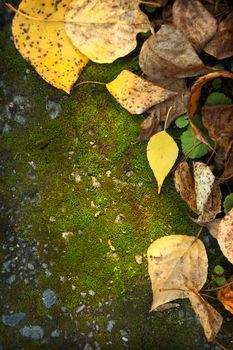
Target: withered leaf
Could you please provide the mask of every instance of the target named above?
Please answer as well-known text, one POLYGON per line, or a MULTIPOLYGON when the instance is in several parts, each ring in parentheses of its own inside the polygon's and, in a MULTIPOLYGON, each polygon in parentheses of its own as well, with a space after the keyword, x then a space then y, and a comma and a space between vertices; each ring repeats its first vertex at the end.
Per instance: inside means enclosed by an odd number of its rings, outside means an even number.
POLYGON ((221 221, 219 225, 219 229, 217 239, 221 250, 226 258, 233 264, 233 207, 225 216, 221 221))
POLYGON ((139 32, 146 32, 150 30, 150 26, 148 18, 139 8, 139 1, 125 0, 73 0, 67 10, 65 16, 66 23, 65 28, 67 34, 75 46, 83 53, 93 61, 99 63, 110 63, 118 58, 126 55, 134 49, 137 44, 136 37, 139 32))
POLYGON ((193 289, 194 290, 190 290, 189 297, 189 299, 194 310, 200 320, 200 322, 204 330, 205 335, 208 341, 213 341, 220 329, 222 324, 223 320, 222 316, 209 304, 198 294, 197 290, 193 289))
POLYGON ((201 213, 204 211, 204 208, 211 193, 215 179, 214 175, 213 175, 211 170, 210 167, 203 163, 199 162, 194 162, 193 164, 194 176, 195 186, 196 200, 196 204, 198 212, 201 213))
POLYGON ((142 130, 140 136, 140 140, 147 140, 153 135, 162 129, 160 123, 166 120, 166 126, 169 127, 174 120, 179 116, 187 111, 187 105, 190 93, 190 90, 186 87, 184 79, 167 79, 161 80, 153 79, 158 85, 163 87, 167 89, 168 88, 173 91, 177 92, 176 96, 171 97, 165 101, 155 105, 148 111, 150 114, 144 121, 141 125, 142 130))
POLYGON ((191 122, 197 110, 203 86, 208 82, 216 78, 226 78, 233 79, 233 74, 229 72, 225 71, 220 71, 216 72, 213 72, 205 75, 199 78, 192 87, 188 105, 188 113, 190 120, 191 122))
POLYGON ((226 181, 230 181, 232 179, 233 175, 233 141, 232 141, 225 155, 224 170, 224 171, 220 178, 219 183, 226 181))
POLYGON ((218 30, 214 37, 213 38, 207 45, 204 49, 207 53, 213 56, 218 59, 224 59, 232 56, 233 54, 233 11, 231 11, 229 15, 219 24, 218 30))
POLYGON ((169 98, 170 97, 176 95, 177 93, 160 87, 151 82, 144 79, 127 70, 123 70, 117 77, 116 79, 106 85, 108 90, 116 99, 123 107, 133 114, 140 114, 142 113, 154 105, 169 98))
POLYGON ((217 30, 217 21, 208 11, 202 4, 199 0, 185 1, 187 0, 176 0, 173 6, 173 21, 176 26, 190 42, 197 52, 200 52, 205 46, 212 38, 215 34, 217 30))
POLYGON ((232 276, 227 280, 227 284, 229 285, 224 286, 218 291, 217 296, 220 301, 224 306, 226 310, 228 310, 232 315, 233 313, 233 276, 232 276))
POLYGON ((212 106, 202 106, 202 121, 204 125, 208 131, 210 137, 216 141, 220 146, 224 148, 226 152, 230 143, 233 139, 233 105, 214 105, 212 106))
POLYGON ((155 310, 162 305, 178 298, 184 298, 188 297, 188 290, 186 286, 188 281, 198 290, 200 290, 204 284, 207 277, 208 261, 205 248, 202 242, 194 237, 183 235, 170 235, 158 239, 151 244, 147 251, 148 263, 148 269, 152 285, 153 299, 151 310, 155 310))
POLYGON ((187 39, 184 36, 177 28, 172 25, 165 24, 161 26, 160 30, 146 40, 142 47, 139 58, 139 64, 144 73, 152 80, 156 77, 156 79, 172 78, 182 78, 194 76, 208 72, 209 70, 202 62, 187 39))
POLYGON ((202 211, 201 215, 198 220, 205 222, 210 222, 215 219, 216 215, 221 212, 222 193, 221 192, 219 184, 215 183, 214 184, 210 194, 207 201, 204 206, 203 213, 202 211))
POLYGON ((225 71, 217 71, 219 72, 215 72, 207 74, 199 78, 191 88, 191 92, 188 103, 188 112, 190 124, 192 128, 192 130, 195 136, 196 137, 202 142, 203 142, 208 145, 208 142, 205 137, 202 133, 193 122, 193 119, 197 110, 203 86, 208 82, 214 79, 219 77, 233 79, 233 74, 229 72, 225 71))
POLYGON ((174 178, 176 190, 179 192, 182 198, 194 212, 197 212, 196 202, 195 183, 188 164, 186 161, 180 163, 175 172, 175 176, 174 178))

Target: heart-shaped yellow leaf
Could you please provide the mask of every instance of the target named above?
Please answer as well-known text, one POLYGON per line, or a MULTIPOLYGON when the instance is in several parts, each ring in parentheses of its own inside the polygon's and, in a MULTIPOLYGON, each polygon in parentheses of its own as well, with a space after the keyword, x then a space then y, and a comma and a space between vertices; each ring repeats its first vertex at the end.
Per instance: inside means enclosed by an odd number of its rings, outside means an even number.
POLYGON ((139 8, 140 3, 136 0, 74 0, 67 9, 65 17, 66 24, 65 28, 68 36, 76 47, 93 61, 99 63, 110 63, 118 58, 126 55, 136 48, 137 43, 136 38, 137 34, 141 32, 146 32, 150 30, 150 24, 148 18, 139 8))
POLYGON ((151 137, 148 143, 147 148, 147 158, 149 162, 151 168, 157 181, 158 187, 158 193, 160 193, 161 189, 163 183, 165 178, 168 174, 175 162, 177 158, 178 154, 178 149, 177 145, 171 136, 165 131, 161 131, 151 137))
POLYGON ((24 58, 30 61, 42 78, 52 85, 69 93, 71 88, 76 81, 83 68, 88 63, 88 58, 80 52, 77 48, 73 46, 65 31, 64 17, 66 8, 69 4, 71 0, 50 1, 38 0, 22 0, 20 4, 19 9, 14 18, 12 28, 15 46, 24 58))

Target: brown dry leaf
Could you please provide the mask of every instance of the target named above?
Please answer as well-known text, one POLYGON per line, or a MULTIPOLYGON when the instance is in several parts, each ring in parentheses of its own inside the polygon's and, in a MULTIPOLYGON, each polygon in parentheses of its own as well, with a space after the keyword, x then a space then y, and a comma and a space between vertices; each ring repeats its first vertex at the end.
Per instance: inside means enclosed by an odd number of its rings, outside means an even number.
POLYGON ((226 258, 233 264, 233 207, 224 217, 221 221, 219 225, 219 230, 217 238, 220 248, 226 258))
POLYGON ((214 175, 213 175, 211 170, 210 167, 203 163, 199 162, 194 162, 193 164, 194 178, 195 183, 196 203, 197 209, 199 213, 203 213, 204 209, 204 208, 211 193, 215 179, 214 175))
POLYGON ((205 335, 208 341, 210 341, 210 342, 214 340, 221 327, 223 320, 222 316, 209 304, 199 295, 197 290, 193 287, 192 290, 190 289, 189 297, 192 307, 199 318, 202 326, 204 330, 205 335))
POLYGON ((224 171, 219 180, 219 183, 221 183, 225 181, 231 181, 233 177, 233 141, 232 141, 226 153, 225 152, 224 171))
POLYGON ((153 135, 162 130, 162 126, 160 125, 160 121, 154 114, 150 114, 142 123, 140 126, 141 126, 140 139, 141 141, 145 141, 150 139, 153 135))
POLYGON ((140 140, 147 140, 153 135, 157 132, 161 130, 160 123, 166 120, 166 126, 169 127, 172 122, 179 116, 187 111, 187 105, 190 93, 190 90, 186 87, 184 79, 168 79, 157 82, 159 86, 166 88, 171 87, 168 89, 178 92, 176 96, 169 98, 169 99, 154 106, 149 110, 150 116, 145 119, 141 125, 142 130, 140 136, 140 140), (170 111, 168 115, 169 108, 170 111))
POLYGON ((204 49, 207 53, 213 56, 218 59, 224 59, 232 56, 233 54, 233 10, 219 25, 218 30, 216 34, 213 38, 207 45, 204 49))
POLYGON ((205 205, 202 213, 198 219, 199 220, 205 222, 210 222, 215 219, 216 215, 221 212, 222 195, 219 184, 215 183, 214 184, 211 191, 211 192, 205 205))
POLYGON ((194 0, 190 1, 184 0, 176 0, 173 6, 173 21, 176 26, 190 42, 197 52, 200 52, 212 38, 215 34, 217 30, 217 21, 208 11, 202 4, 199 0, 194 0))
POLYGON ((178 93, 168 90, 164 89, 142 78, 127 70, 123 70, 117 77, 116 79, 106 85, 108 90, 123 107, 133 114, 140 114, 142 113, 154 105, 171 97, 178 93))
POLYGON ((179 298, 184 298, 188 297, 188 290, 186 286, 188 281, 198 290, 200 290, 204 284, 207 278, 208 262, 206 251, 202 242, 194 237, 183 235, 170 235, 158 239, 151 244, 147 251, 148 263, 148 269, 152 285, 153 297, 153 303, 150 311, 157 309, 159 306, 179 298))
POLYGON ((173 25, 163 24, 158 32, 148 38, 143 45, 139 57, 139 64, 144 73, 152 80, 156 77, 156 79, 173 78, 184 78, 199 75, 208 72, 209 68, 205 67, 191 45, 181 32, 173 25))
POLYGON ((64 15, 66 8, 69 4, 71 0, 62 0, 57 3, 57 11, 55 8, 53 2, 46 2, 43 0, 22 0, 19 6, 20 11, 40 19, 36 20, 25 18, 19 11, 14 18, 12 28, 15 46, 24 58, 30 61, 42 78, 52 85, 69 93, 73 85, 76 81, 82 70, 88 61, 88 58, 72 45, 65 32, 64 21, 64 15))
POLYGON ((232 276, 227 280, 227 284, 230 283, 232 284, 224 286, 218 291, 217 296, 220 301, 224 306, 226 310, 228 310, 232 315, 233 313, 233 276, 232 276))
POLYGON ((198 107, 201 94, 202 88, 206 83, 213 79, 221 77, 226 78, 233 79, 233 74, 229 72, 223 71, 218 71, 220 72, 216 72, 210 73, 199 78, 192 87, 191 92, 188 103, 188 112, 190 125, 192 129, 194 136, 207 145, 211 148, 212 148, 209 144, 205 137, 202 133, 193 122, 192 120, 196 112, 198 107))
POLYGON ((136 37, 138 33, 150 31, 150 24, 148 18, 139 8, 139 1, 125 0, 73 0, 67 10, 65 16, 66 23, 65 28, 67 34, 75 46, 83 53, 93 61, 99 63, 110 63, 118 58, 126 55, 134 49, 137 44, 136 37))
POLYGON ((188 105, 188 114, 191 122, 197 110, 203 86, 208 82, 216 78, 226 78, 233 79, 233 74, 229 72, 225 71, 220 71, 216 72, 210 73, 199 78, 192 87, 188 105))
POLYGON ((188 164, 185 160, 184 162, 180 163, 175 172, 175 176, 174 178, 176 190, 179 192, 182 198, 194 212, 197 212, 196 202, 195 183, 188 164))
POLYGON ((213 106, 202 106, 202 121, 204 125, 208 131, 210 137, 216 141, 220 146, 224 148, 226 152, 230 143, 233 139, 233 105, 215 105, 213 106))

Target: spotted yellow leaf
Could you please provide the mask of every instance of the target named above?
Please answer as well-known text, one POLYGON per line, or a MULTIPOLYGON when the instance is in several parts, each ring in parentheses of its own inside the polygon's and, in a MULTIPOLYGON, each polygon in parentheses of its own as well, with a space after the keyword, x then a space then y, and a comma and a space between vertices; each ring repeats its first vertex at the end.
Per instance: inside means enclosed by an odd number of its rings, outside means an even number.
POLYGON ((177 93, 160 87, 151 82, 146 80, 127 70, 123 70, 116 78, 116 79, 106 85, 108 90, 120 104, 132 114, 140 114, 156 104, 164 101, 171 97, 177 95, 177 93))
POLYGON ((150 31, 150 24, 148 18, 139 8, 140 3, 136 0, 73 0, 67 10, 65 16, 66 23, 65 28, 68 36, 76 47, 93 61, 99 63, 110 63, 118 58, 126 55, 137 47, 136 37, 138 33, 150 31))
POLYGON ((147 158, 149 162, 151 168, 157 181, 158 187, 158 193, 160 193, 161 189, 163 183, 165 178, 168 174, 175 162, 177 158, 178 154, 178 148, 175 142, 171 136, 165 131, 161 131, 151 137, 148 143, 147 148, 147 158))
POLYGON ((80 52, 77 48, 73 46, 66 34, 64 21, 65 11, 71 0, 48 1, 42 0, 22 0, 18 10, 14 18, 12 28, 15 45, 23 57, 29 61, 35 68, 42 78, 52 85, 69 93, 73 85, 84 67, 88 61, 88 58, 80 52))

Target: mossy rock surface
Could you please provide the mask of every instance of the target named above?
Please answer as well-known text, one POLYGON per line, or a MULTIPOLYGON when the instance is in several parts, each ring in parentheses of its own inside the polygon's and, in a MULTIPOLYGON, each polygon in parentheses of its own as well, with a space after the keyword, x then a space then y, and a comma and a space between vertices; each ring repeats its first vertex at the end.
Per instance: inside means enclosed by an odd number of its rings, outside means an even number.
MULTIPOLYGON (((13 327, 0 322, 0 349, 7 349, 145 349, 172 350, 218 349, 215 345, 206 343, 202 330, 187 301, 182 301, 180 308, 162 313, 149 313, 152 296, 147 270, 146 253, 148 247, 153 240, 162 236, 177 233, 195 235, 199 229, 190 219, 191 213, 174 189, 172 174, 166 179, 159 197, 154 177, 146 159, 146 144, 133 143, 139 133, 143 116, 132 116, 119 105, 104 87, 92 84, 80 86, 69 96, 45 83, 18 53, 6 32, 0 32, 0 50, 1 148, 1 218, 2 226, 0 255, 1 263, 1 315, 10 315, 21 312, 26 313, 26 318, 13 327), (44 303, 43 294, 47 289, 55 293, 56 299, 49 309, 44 303), (139 266, 135 261, 136 254, 143 256, 143 263, 139 266), (36 336, 32 334, 33 326, 41 327, 36 336)), ((107 82, 113 80, 121 70, 127 68, 137 73, 137 61, 132 55, 109 65, 90 64, 85 70, 81 79, 107 82)), ((208 251, 212 260, 217 250, 208 251)), ((210 238, 207 243, 212 247, 213 242, 210 238)))

